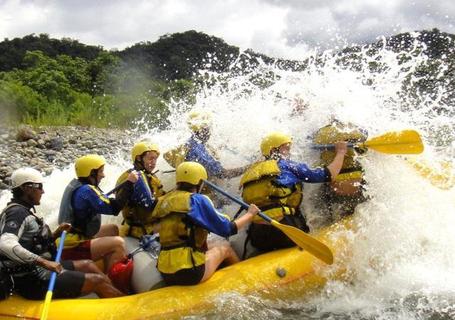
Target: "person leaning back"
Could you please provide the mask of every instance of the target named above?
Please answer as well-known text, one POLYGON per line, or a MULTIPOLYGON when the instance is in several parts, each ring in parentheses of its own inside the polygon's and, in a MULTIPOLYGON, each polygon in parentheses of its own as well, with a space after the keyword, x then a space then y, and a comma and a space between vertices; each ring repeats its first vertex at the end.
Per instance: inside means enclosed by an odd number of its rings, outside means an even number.
MULTIPOLYGON (((311 169, 304 163, 295 162, 290 159, 290 153, 292 140, 290 136, 279 132, 272 132, 263 139, 261 145, 261 151, 265 159, 252 165, 241 178, 240 184, 242 188, 242 197, 246 203, 256 203, 263 213, 283 224, 294 226, 308 233, 309 228, 303 215, 300 210, 303 191, 303 183, 321 183, 330 181, 336 177, 342 166, 347 147, 346 142, 337 142, 336 147, 336 155, 333 161, 327 167, 311 169)), ((258 218, 253 220, 248 232, 247 240, 257 249, 261 251, 268 251, 295 246, 293 242, 280 230, 258 218)))
POLYGON ((40 300, 45 298, 52 270, 58 273, 53 294, 53 298, 73 298, 94 292, 101 297, 115 297, 124 295, 113 286, 110 281, 91 260, 82 260, 74 261, 64 260, 60 263, 54 262, 56 251, 54 240, 64 230, 68 230, 71 226, 66 223, 60 225, 53 234, 50 229, 35 213, 35 206, 39 205, 44 192, 43 185, 43 178, 40 172, 32 168, 21 168, 13 172, 11 177, 13 198, 0 215, 0 268, 11 275, 14 280, 15 291, 26 298, 40 300))

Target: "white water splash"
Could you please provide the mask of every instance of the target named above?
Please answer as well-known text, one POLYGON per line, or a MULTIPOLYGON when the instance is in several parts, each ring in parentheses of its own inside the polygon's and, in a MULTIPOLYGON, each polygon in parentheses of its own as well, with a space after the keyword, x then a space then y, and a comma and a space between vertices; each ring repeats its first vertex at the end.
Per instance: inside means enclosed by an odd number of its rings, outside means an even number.
MULTIPOLYGON (((170 125, 164 130, 152 129, 139 135, 158 142, 164 152, 184 142, 190 135, 186 122, 186 112, 195 107, 213 112, 213 131, 210 143, 218 151, 221 161, 226 168, 238 167, 260 158, 259 145, 261 138, 272 130, 284 131, 294 136, 293 159, 311 164, 318 163, 318 153, 310 148, 312 133, 335 117, 344 122, 350 122, 367 129, 371 138, 389 131, 416 128, 423 136, 426 148, 424 157, 433 161, 446 160, 453 161, 455 138, 451 111, 452 106, 444 105, 441 98, 446 94, 444 86, 440 88, 438 98, 431 99, 424 96, 417 99, 402 95, 403 82, 409 81, 409 75, 427 60, 425 56, 406 53, 395 53, 381 49, 374 57, 361 53, 360 71, 353 71, 335 64, 336 58, 327 53, 320 58, 324 60, 323 65, 313 59, 305 71, 298 72, 284 71, 272 66, 262 65, 250 74, 239 76, 207 74, 212 81, 197 93, 194 106, 185 105, 178 101, 171 103, 170 125), (384 70, 380 73, 371 73, 368 67, 370 63, 379 63, 384 70), (434 112, 435 107, 449 112, 434 112), (258 81, 269 85, 257 86, 258 81)), ((361 228, 353 235, 352 254, 346 266, 351 277, 349 282, 330 281, 320 294, 300 301, 282 302, 264 313, 272 317, 284 317, 275 309, 302 310, 299 317, 400 319, 423 318, 433 314, 442 319, 454 314, 455 288, 455 231, 455 198, 454 189, 442 190, 435 187, 415 172, 403 157, 376 153, 370 150, 361 160, 365 170, 369 200, 358 208, 355 220, 361 228)), ((55 224, 60 198, 66 185, 73 176, 71 167, 55 171, 46 180, 46 192, 38 212, 44 213, 48 221, 55 224)), ((120 173, 129 167, 129 155, 119 154, 106 168, 107 178, 102 185, 108 191, 120 173)), ((161 156, 157 165, 166 190, 173 188, 173 174, 161 174, 170 168, 161 156)), ((231 193, 238 193, 238 178, 224 184, 231 193)), ((249 306, 255 306, 254 299, 246 297, 245 317, 252 313, 249 306)), ((0 199, 1 206, 6 203, 8 195, 3 193, 0 199)), ((312 208, 310 203, 305 203, 305 209, 312 208)))

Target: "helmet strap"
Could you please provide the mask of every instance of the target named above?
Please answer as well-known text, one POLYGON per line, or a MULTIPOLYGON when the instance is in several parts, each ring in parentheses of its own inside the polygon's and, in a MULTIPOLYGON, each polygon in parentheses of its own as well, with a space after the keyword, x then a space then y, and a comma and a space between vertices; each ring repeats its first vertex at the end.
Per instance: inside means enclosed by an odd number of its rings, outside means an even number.
POLYGON ((93 169, 90 174, 88 178, 88 181, 93 185, 97 187, 99 184, 99 182, 97 178, 98 174, 98 170, 94 169, 93 169))
POLYGON ((138 161, 137 156, 135 160, 135 161, 133 165, 136 170, 145 170, 145 168, 143 160, 143 156, 141 156, 143 155, 139 156, 139 160, 138 161))

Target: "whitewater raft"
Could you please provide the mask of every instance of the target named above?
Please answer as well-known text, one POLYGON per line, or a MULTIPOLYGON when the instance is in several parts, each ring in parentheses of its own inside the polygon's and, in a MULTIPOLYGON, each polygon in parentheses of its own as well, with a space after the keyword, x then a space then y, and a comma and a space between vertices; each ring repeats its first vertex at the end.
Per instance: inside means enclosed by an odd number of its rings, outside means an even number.
MULTIPOLYGON (((291 248, 268 253, 248 259, 237 264, 219 270, 207 282, 194 286, 177 286, 167 287, 143 293, 118 298, 102 299, 77 299, 55 300, 51 302, 48 319, 57 320, 123 319, 169 319, 191 314, 199 314, 213 308, 216 297, 224 293, 257 294, 270 298, 277 296, 281 297, 300 294, 304 291, 322 287, 327 280, 327 265, 318 260, 308 253, 297 248, 291 248), (293 286, 297 281, 299 286, 293 286)), ((0 303, 0 319, 39 319, 43 302, 26 300, 18 296, 14 296, 0 303)), ((345 246, 343 239, 337 239, 330 236, 337 229, 349 228, 350 220, 346 220, 320 232, 316 237, 328 245, 335 252, 343 251, 345 246)), ((330 272, 330 278, 337 276, 330 272)))
MULTIPOLYGON (((331 226, 323 229, 312 236, 329 246, 334 254, 335 260, 334 265, 330 266, 297 247, 268 253, 248 259, 239 263, 219 270, 207 282, 193 286, 177 286, 167 287, 119 298, 101 299, 77 299, 55 300, 51 302, 48 319, 53 320, 64 320, 143 319, 169 319, 178 318, 185 315, 196 315, 208 312, 216 307, 217 298, 225 294, 237 293, 243 295, 253 294, 270 299, 301 296, 321 287, 329 280, 338 279, 344 275, 343 260, 349 256, 349 241, 346 237, 346 231, 355 229, 352 218, 349 217, 331 226)), ((13 296, 7 300, 0 302, 0 319, 40 319, 43 301, 30 301, 17 296, 13 296)))

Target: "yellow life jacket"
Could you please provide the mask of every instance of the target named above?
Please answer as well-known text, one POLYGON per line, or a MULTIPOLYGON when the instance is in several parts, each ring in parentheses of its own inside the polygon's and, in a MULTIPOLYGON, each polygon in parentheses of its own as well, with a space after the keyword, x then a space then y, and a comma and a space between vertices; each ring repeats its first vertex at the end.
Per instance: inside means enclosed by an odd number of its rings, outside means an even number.
MULTIPOLYGON (((88 238, 81 234, 75 233, 67 233, 64 242, 64 249, 67 249, 76 247, 81 243, 87 240, 88 240, 88 238)), ((55 240, 56 247, 57 246, 58 247, 61 240, 61 237, 60 237, 55 240)))
POLYGON ((159 198, 158 202, 153 212, 153 219, 159 220, 160 226, 160 237, 161 249, 157 265, 159 271, 164 273, 171 274, 183 269, 187 269, 204 264, 205 260, 206 242, 208 233, 206 230, 191 223, 187 215, 190 210, 190 197, 192 193, 186 191, 174 190, 159 198))
MULTIPOLYGON (((341 141, 346 141, 351 143, 364 142, 367 138, 366 132, 351 124, 344 124, 335 120, 330 124, 319 129, 314 136, 313 141, 316 144, 332 144, 341 141)), ((356 159, 357 154, 352 147, 348 149, 344 159, 342 168, 339 175, 338 174, 334 181, 344 181, 361 179, 363 175, 361 165, 356 159)), ((318 165, 327 166, 332 162, 335 156, 335 151, 331 150, 325 150, 321 152, 320 157, 321 161, 318 165)))
POLYGON ((181 144, 183 145, 178 146, 175 148, 170 150, 163 154, 163 158, 168 162, 168 164, 174 168, 177 168, 179 164, 180 164, 185 161, 186 155, 188 151, 188 148, 186 144, 181 144))
MULTIPOLYGON (((252 165, 244 174, 241 179, 240 184, 242 188, 242 197, 245 202, 255 204, 267 215, 273 219, 281 220, 285 214, 295 214, 302 201, 302 185, 298 184, 293 188, 289 188, 277 185, 275 181, 281 172, 277 160, 266 160, 252 165)), ((262 222, 261 217, 255 217, 253 222, 262 222)))
MULTIPOLYGON (((122 228, 121 233, 126 236, 130 236, 139 238, 143 235, 152 233, 154 226, 152 222, 152 214, 153 208, 146 208, 142 206, 135 206, 134 204, 128 203, 122 210, 122 214, 125 220, 125 224, 122 228)), ((140 174, 144 176, 154 197, 157 198, 165 194, 162 184, 156 175, 147 173, 144 171, 140 171, 140 174)), ((117 180, 116 185, 123 183, 127 178, 131 170, 131 169, 124 172, 117 180)))

